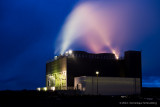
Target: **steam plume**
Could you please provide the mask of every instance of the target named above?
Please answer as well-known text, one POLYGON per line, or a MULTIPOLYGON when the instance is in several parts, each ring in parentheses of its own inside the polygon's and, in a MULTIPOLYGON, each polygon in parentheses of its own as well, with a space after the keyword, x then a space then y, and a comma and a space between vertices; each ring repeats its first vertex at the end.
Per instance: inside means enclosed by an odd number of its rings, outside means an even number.
POLYGON ((141 29, 142 25, 135 25, 135 23, 145 23, 145 22, 147 18, 144 20, 142 15, 140 14, 144 11, 138 11, 141 6, 136 4, 134 4, 131 2, 120 2, 116 1, 116 2, 94 1, 87 1, 83 2, 80 2, 73 10, 67 18, 61 31, 59 37, 62 38, 62 43, 59 50, 62 55, 67 49, 75 47, 75 46, 84 48, 91 52, 96 53, 107 52, 111 52, 115 54, 117 58, 118 58, 122 49, 127 49, 126 47, 130 45, 132 41, 137 41, 137 44, 144 37, 142 36, 138 36, 144 34, 144 28, 145 30, 149 27, 147 26, 143 27, 143 30, 140 32, 136 32, 141 29), (135 6, 137 6, 136 10, 135 6))

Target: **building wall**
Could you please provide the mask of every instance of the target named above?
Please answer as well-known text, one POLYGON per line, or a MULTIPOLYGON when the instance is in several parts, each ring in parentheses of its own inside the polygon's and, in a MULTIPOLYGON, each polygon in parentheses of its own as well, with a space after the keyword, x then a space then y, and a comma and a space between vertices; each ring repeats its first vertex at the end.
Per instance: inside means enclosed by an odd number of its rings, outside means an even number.
POLYGON ((141 52, 139 51, 126 51, 125 54, 125 59, 124 57, 125 62, 125 66, 126 74, 128 77, 134 77, 141 78, 141 52))
POLYGON ((74 88, 77 89, 78 89, 84 92, 84 94, 95 95, 97 95, 97 88, 98 90, 98 95, 127 95, 140 94, 141 90, 140 82, 140 78, 130 78, 114 77, 98 77, 98 89, 97 86, 97 77, 88 77, 84 76, 82 77, 75 77, 74 80, 74 88))
POLYGON ((125 63, 125 72, 128 77, 131 77, 140 78, 141 88, 142 86, 142 70, 141 55, 141 51, 126 51, 125 54, 124 58, 125 60, 124 59, 125 63))
POLYGON ((72 86, 74 85, 73 80, 74 82, 74 77, 85 76, 93 76, 97 75, 94 73, 98 70, 100 72, 99 76, 106 77, 119 77, 140 78, 140 81, 142 77, 141 74, 141 52, 139 51, 126 51, 125 54, 124 58, 120 60, 117 60, 115 59, 113 54, 93 54, 91 56, 93 55, 93 57, 91 57, 90 58, 90 54, 84 53, 79 54, 75 56, 68 57, 67 60, 67 64, 68 80, 67 82, 68 86, 72 86), (106 60, 105 56, 106 57, 108 58, 106 60), (107 57, 108 55, 111 57, 107 57))
POLYGON ((64 58, 61 58, 57 60, 50 62, 46 64, 46 87, 52 87, 54 86, 56 90, 63 90, 67 89, 67 70, 66 66, 67 68, 66 61, 66 57, 62 57, 64 58))
MULTIPOLYGON (((113 77, 120 77, 121 75, 119 69, 120 71, 120 66, 118 64, 118 60, 114 59, 106 59, 93 57, 89 58, 91 57, 68 57, 67 60, 67 70, 68 80, 67 82, 68 86, 73 87, 74 85, 74 77, 83 76, 94 76, 96 75, 95 72, 98 71, 100 72, 100 76, 113 77)), ((125 72, 123 71, 125 70, 121 69, 122 72, 125 72)))
POLYGON ((81 51, 73 51, 73 53, 69 55, 59 56, 58 55, 57 59, 46 64, 46 86, 55 86, 57 91, 57 89, 73 89, 74 87, 74 77, 87 76, 96 76, 95 72, 98 70, 100 72, 99 77, 116 77, 135 78, 140 78, 140 82, 141 80, 141 52, 137 51, 129 51, 125 52, 125 55, 123 59, 119 59, 119 60, 116 59, 114 54, 110 53, 97 54, 93 54, 81 51))

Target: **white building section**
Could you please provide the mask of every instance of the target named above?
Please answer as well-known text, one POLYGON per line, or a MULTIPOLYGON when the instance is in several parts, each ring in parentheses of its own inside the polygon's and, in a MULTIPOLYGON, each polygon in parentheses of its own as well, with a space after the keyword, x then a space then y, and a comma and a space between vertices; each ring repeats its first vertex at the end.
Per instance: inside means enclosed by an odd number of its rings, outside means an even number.
POLYGON ((84 92, 84 94, 91 95, 127 95, 140 94, 141 90, 141 85, 140 78, 129 78, 123 77, 125 78, 121 77, 92 77, 82 76, 80 77, 75 77, 74 80, 74 87, 75 89, 80 90, 84 92))

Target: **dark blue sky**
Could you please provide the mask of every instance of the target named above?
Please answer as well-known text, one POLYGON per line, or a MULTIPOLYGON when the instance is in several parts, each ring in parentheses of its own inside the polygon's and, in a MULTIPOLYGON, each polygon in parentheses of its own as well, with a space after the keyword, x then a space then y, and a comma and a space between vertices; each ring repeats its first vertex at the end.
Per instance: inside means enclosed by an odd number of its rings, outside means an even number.
MULTIPOLYGON (((53 58, 54 54, 55 48, 60 46, 55 44, 58 34, 68 14, 70 13, 74 6, 80 0, 1 0, 0 3, 0 90, 4 90, 9 89, 9 90, 34 89, 45 86, 45 65, 48 60, 53 58)), ((155 19, 153 25, 153 29, 148 35, 146 39, 144 39, 142 43, 138 45, 135 45, 135 49, 143 49, 142 53, 143 79, 143 87, 160 87, 160 62, 159 64, 160 56, 160 20, 159 22, 160 16, 160 8, 158 8, 160 2, 155 2, 147 2, 149 6, 155 10, 151 12, 146 11, 145 14, 154 12, 153 19, 155 19)), ((143 24, 145 26, 147 22, 143 24)))

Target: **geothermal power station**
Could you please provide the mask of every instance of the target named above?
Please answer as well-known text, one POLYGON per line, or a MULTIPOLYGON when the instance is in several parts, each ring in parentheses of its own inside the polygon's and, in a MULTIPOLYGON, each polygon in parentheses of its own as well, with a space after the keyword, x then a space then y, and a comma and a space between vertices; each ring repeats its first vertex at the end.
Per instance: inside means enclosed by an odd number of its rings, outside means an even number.
POLYGON ((55 56, 54 60, 47 62, 46 67, 46 87, 44 88, 38 88, 38 90, 78 90, 82 92, 83 94, 92 95, 129 95, 140 94, 141 92, 142 83, 141 66, 141 52, 139 51, 127 51, 124 53, 124 57, 120 59, 116 59, 115 54, 109 53, 101 53, 97 54, 89 53, 82 51, 76 51, 68 50, 64 55, 56 56, 55 56))

